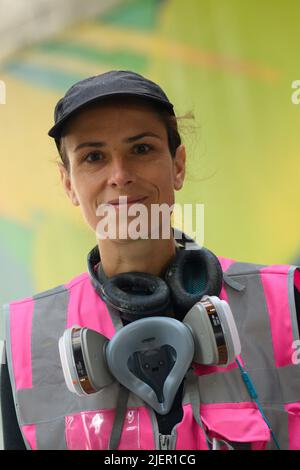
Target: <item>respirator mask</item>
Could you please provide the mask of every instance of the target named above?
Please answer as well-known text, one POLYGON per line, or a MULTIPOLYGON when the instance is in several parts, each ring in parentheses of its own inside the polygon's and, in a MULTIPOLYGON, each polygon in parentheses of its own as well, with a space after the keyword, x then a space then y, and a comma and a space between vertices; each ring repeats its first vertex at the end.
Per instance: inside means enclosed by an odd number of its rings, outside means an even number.
POLYGON ((94 330, 75 326, 65 331, 59 342, 59 351, 66 384, 70 391, 80 396, 95 393, 117 381, 148 404, 158 413, 164 415, 170 411, 179 386, 193 363, 210 366, 226 366, 235 361, 241 350, 239 336, 231 310, 226 301, 219 299, 222 286, 222 269, 216 256, 205 248, 196 247, 195 249, 178 248, 175 256, 162 278, 139 272, 122 273, 107 279, 102 269, 98 248, 94 248, 88 255, 88 269, 91 281, 96 291, 105 302, 109 310, 118 313, 122 320, 129 323, 115 333, 111 340, 94 330), (98 266, 96 274, 94 266, 98 266))

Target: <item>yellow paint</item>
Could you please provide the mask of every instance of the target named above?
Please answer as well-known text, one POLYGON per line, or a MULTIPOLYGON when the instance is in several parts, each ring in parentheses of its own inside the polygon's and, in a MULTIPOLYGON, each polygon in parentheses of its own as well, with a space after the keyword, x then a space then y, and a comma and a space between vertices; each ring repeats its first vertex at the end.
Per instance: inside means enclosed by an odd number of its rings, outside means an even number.
POLYGON ((75 41, 96 48, 108 50, 112 51, 121 49, 137 52, 144 55, 149 55, 153 60, 163 58, 169 60, 180 61, 182 65, 187 64, 194 66, 201 66, 209 69, 224 70, 229 72, 258 78, 264 81, 277 81, 280 77, 280 72, 274 68, 255 63, 254 61, 239 60, 223 57, 219 54, 197 49, 162 36, 157 32, 144 32, 123 28, 112 27, 105 24, 97 24, 89 23, 80 26, 61 35, 60 38, 67 41, 75 41))

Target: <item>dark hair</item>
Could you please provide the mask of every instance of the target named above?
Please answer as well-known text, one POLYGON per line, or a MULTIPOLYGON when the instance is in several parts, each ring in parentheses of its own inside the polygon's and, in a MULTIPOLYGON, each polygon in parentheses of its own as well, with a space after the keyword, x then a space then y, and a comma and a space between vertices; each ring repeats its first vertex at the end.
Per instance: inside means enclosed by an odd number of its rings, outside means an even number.
MULTIPOLYGON (((172 115, 165 109, 158 105, 148 102, 152 106, 163 123, 167 131, 168 141, 169 150, 172 158, 175 158, 176 150, 179 145, 181 145, 182 140, 178 128, 178 121, 182 119, 190 118, 194 118, 193 113, 188 113, 185 115, 180 117, 176 117, 172 115)), ((70 168, 70 164, 68 156, 65 148, 62 139, 55 139, 59 154, 64 165, 69 173, 70 168)))

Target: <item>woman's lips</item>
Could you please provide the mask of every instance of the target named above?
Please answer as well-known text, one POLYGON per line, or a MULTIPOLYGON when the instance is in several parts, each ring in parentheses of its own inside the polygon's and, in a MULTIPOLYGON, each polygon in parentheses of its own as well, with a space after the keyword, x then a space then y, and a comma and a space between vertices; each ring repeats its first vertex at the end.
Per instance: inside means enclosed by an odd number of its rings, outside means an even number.
POLYGON ((120 196, 119 198, 112 200, 104 204, 107 205, 111 205, 117 208, 121 206, 127 205, 127 206, 131 205, 135 203, 141 203, 148 197, 134 197, 120 196))
POLYGON ((110 201, 105 203, 104 205, 107 206, 112 206, 116 209, 120 209, 122 207, 129 207, 133 205, 134 204, 142 204, 147 198, 147 196, 141 197, 133 197, 121 196, 117 199, 113 199, 110 201))

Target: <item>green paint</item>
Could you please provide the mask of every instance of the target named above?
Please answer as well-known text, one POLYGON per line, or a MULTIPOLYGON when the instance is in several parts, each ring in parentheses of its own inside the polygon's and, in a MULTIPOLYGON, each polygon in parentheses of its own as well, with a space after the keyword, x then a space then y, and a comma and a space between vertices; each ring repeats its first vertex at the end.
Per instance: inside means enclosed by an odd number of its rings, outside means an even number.
POLYGON ((25 226, 11 219, 8 219, 4 217, 0 217, 0 241, 2 248, 4 245, 6 250, 13 258, 17 259, 25 265, 29 265, 32 260, 32 246, 33 234, 32 227, 25 226))
POLYGON ((137 71, 140 71, 144 69, 147 63, 147 58, 143 55, 138 54, 127 49, 115 51, 101 49, 101 44, 97 47, 93 47, 74 42, 69 42, 52 41, 48 42, 44 42, 35 48, 37 51, 45 53, 60 56, 64 56, 81 60, 81 61, 96 64, 108 64, 113 68, 131 68, 137 71))
MULTIPOLYGON (((0 306, 8 302, 32 295, 34 290, 31 270, 33 245, 32 247, 33 232, 32 228, 30 228, 10 219, 1 216, 0 221, 0 257, 1 261, 0 280, 1 287, 0 294, 0 306)), ((2 321, 0 317, 0 330, 2 321)))
POLYGON ((67 89, 76 82, 86 77, 80 74, 66 72, 60 69, 41 66, 37 64, 24 61, 11 61, 5 66, 4 71, 19 79, 39 86, 43 88, 59 90, 65 90, 67 89))
POLYGON ((100 23, 108 23, 116 26, 135 29, 150 31, 155 28, 160 13, 159 8, 162 2, 158 0, 127 0, 122 4, 105 14, 100 15, 97 19, 100 23))
POLYGON ((33 274, 38 291, 42 291, 55 286, 66 282, 76 275, 87 270, 86 261, 88 251, 96 245, 96 240, 95 235, 87 226, 83 220, 79 224, 68 218, 68 216, 57 211, 56 213, 48 212, 41 214, 36 217, 35 236, 33 263, 33 274))

